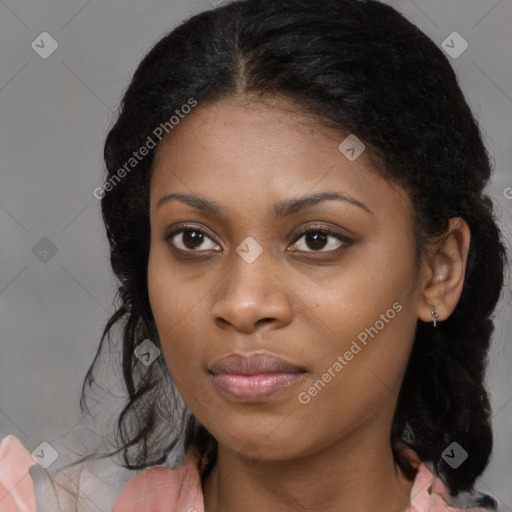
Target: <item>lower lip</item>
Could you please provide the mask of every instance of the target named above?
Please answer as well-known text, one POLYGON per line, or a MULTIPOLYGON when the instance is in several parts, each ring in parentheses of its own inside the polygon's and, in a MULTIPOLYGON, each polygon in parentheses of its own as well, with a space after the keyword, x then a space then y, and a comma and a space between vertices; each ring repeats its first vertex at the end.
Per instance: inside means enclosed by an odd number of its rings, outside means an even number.
POLYGON ((219 388, 231 397, 243 402, 256 402, 268 397, 302 379, 305 373, 267 373, 265 374, 248 375, 236 374, 213 374, 212 377, 219 388))

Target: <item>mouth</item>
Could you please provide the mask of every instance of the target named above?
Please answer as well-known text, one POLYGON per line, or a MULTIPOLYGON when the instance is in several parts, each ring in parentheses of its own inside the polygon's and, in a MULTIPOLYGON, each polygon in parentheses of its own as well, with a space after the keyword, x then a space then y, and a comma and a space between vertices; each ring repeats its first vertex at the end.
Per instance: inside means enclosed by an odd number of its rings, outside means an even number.
POLYGON ((306 373, 305 369, 286 360, 270 352, 260 352, 249 355, 234 353, 215 361, 209 370, 216 387, 228 398, 232 400, 246 402, 258 402, 303 379, 306 373))

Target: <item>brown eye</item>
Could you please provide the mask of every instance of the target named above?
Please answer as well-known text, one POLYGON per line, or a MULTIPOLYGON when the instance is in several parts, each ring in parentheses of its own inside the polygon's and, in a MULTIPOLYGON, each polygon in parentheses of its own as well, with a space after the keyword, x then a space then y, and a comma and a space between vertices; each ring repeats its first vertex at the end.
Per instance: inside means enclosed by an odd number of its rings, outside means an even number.
POLYGON ((311 228, 300 233, 293 244, 293 248, 299 248, 299 251, 304 252, 333 252, 343 246, 347 246, 351 244, 352 240, 334 231, 327 229, 311 228), (298 243, 298 241, 304 237, 304 243, 298 243), (327 246, 327 250, 322 250, 326 248, 327 246))
POLYGON ((181 228, 174 231, 165 237, 166 240, 171 242, 177 249, 187 252, 199 252, 199 250, 217 250, 218 245, 209 237, 207 235, 204 231, 197 228, 181 228), (205 244, 206 240, 210 240, 211 244, 205 244))

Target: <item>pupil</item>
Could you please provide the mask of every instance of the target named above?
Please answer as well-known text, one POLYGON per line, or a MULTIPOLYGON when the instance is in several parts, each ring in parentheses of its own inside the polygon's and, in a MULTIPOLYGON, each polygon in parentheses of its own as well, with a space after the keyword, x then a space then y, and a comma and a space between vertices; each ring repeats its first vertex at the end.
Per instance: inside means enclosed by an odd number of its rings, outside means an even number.
POLYGON ((192 249, 200 246, 203 240, 203 234, 199 232, 193 231, 188 231, 184 233, 184 239, 185 237, 184 243, 186 247, 192 249))
POLYGON ((306 236, 306 242, 310 248, 315 249, 319 249, 324 248, 327 242, 327 235, 323 233, 317 232, 313 233, 308 233, 306 236), (310 245, 310 241, 314 241, 312 245, 310 245))

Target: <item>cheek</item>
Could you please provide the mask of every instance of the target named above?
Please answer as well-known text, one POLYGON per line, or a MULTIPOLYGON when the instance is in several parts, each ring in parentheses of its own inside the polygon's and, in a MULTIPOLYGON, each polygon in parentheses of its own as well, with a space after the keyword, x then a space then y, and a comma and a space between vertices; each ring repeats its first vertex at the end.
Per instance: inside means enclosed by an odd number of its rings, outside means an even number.
POLYGON ((198 380, 194 377, 203 363, 200 355, 204 349, 206 312, 204 308, 206 303, 204 296, 206 292, 198 289, 172 262, 170 257, 165 248, 161 248, 157 246, 150 248, 147 277, 148 281, 148 294, 151 308, 159 336, 163 356, 170 374, 179 390, 186 400, 190 400, 196 395, 201 396, 201 390, 197 390, 198 380))
MULTIPOLYGON (((361 426, 381 411, 385 410, 390 422, 391 417, 412 346, 416 321, 406 305, 401 308, 391 320, 392 313, 385 317, 388 323, 376 317, 365 326, 352 326, 352 331, 364 336, 345 336, 341 332, 337 343, 333 343, 322 355, 321 359, 311 358, 315 363, 315 371, 299 391, 296 401, 301 403, 295 407, 297 421, 304 424, 305 430, 316 425, 322 425, 314 439, 301 439, 301 434, 297 433, 296 442, 313 443, 317 447, 327 445, 361 426)), ((287 433, 278 429, 274 432, 281 437, 284 444, 287 433)), ((386 313, 386 308, 381 313, 386 313)))
POLYGON ((176 290, 173 290, 172 282, 169 274, 158 251, 150 249, 147 274, 148 284, 148 293, 151 309, 161 337, 164 329, 170 327, 176 309, 175 307, 179 302, 177 298, 176 290))
POLYGON ((176 280, 177 272, 171 272, 170 266, 161 250, 150 249, 148 265, 148 294, 151 308, 156 325, 165 359, 168 364, 177 357, 169 357, 176 348, 176 344, 170 342, 179 331, 179 326, 187 314, 187 307, 189 299, 186 287, 176 280))
POLYGON ((401 337, 404 327, 409 333, 416 320, 413 304, 417 298, 411 285, 415 276, 414 262, 411 251, 396 243, 393 247, 387 248, 385 243, 375 243, 353 248, 339 266, 321 273, 316 270, 308 274, 304 273, 290 276, 289 287, 305 306, 296 318, 297 322, 304 322, 303 328, 313 330, 327 335, 325 346, 334 345, 337 337, 342 343, 334 348, 339 349, 363 332, 378 322, 377 327, 380 333, 396 329, 395 335, 401 337), (397 313, 396 308, 402 309, 397 313), (300 286, 294 285, 298 281, 300 286), (393 308, 394 303, 399 304, 393 308))
POLYGON ((416 309, 417 294, 415 289, 411 290, 411 284, 415 276, 415 269, 412 249, 396 251, 380 244, 373 250, 367 246, 352 258, 345 271, 341 270, 332 276, 328 283, 311 280, 305 288, 307 292, 304 296, 311 306, 305 309, 303 330, 315 338, 309 349, 308 359, 314 368, 314 374, 308 383, 315 382, 329 370, 337 376, 324 375, 329 382, 324 389, 320 383, 322 397, 310 409, 312 414, 328 414, 323 408, 329 403, 338 403, 347 415, 355 418, 376 407, 391 390, 396 390, 405 369, 412 346, 417 322, 416 309), (344 358, 341 364, 337 356, 344 358), (319 331, 325 336, 316 336, 319 331))
POLYGON ((160 334, 165 338, 171 329, 185 318, 188 312, 199 299, 195 297, 193 287, 188 284, 186 280, 182 280, 182 274, 172 261, 167 249, 156 241, 151 244, 148 263, 148 294, 151 308, 160 334))

